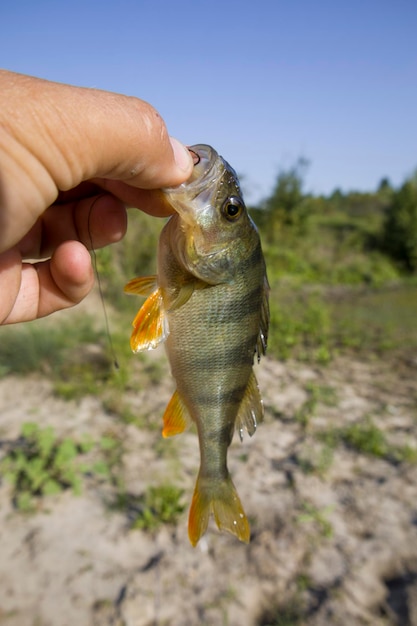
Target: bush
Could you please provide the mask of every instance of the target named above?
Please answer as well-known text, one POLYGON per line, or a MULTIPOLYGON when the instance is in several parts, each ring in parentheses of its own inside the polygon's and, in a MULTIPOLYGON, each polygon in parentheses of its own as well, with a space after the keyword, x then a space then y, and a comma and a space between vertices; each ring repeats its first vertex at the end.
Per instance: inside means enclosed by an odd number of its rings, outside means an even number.
POLYGON ((383 248, 394 260, 398 262, 406 269, 410 272, 416 272, 417 268, 417 173, 414 178, 404 183, 402 187, 394 193, 392 201, 388 208, 385 222, 383 230, 383 248))

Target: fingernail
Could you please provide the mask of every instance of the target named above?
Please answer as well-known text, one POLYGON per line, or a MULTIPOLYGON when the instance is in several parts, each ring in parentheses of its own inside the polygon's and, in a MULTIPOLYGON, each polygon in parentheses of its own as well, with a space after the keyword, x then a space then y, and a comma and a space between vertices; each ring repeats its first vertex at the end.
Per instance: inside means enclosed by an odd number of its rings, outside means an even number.
POLYGON ((187 172, 191 172, 193 165, 192 158, 187 148, 183 144, 173 137, 170 137, 170 140, 174 154, 175 161, 178 166, 182 171, 187 172))

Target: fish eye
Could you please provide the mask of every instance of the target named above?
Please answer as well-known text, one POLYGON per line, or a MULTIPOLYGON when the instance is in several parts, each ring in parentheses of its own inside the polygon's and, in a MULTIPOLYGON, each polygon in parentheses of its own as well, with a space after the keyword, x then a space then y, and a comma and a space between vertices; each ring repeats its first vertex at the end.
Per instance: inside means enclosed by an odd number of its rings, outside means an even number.
POLYGON ((243 203, 238 197, 232 196, 227 198, 222 207, 222 212, 225 218, 229 221, 233 221, 239 218, 243 210, 243 203))

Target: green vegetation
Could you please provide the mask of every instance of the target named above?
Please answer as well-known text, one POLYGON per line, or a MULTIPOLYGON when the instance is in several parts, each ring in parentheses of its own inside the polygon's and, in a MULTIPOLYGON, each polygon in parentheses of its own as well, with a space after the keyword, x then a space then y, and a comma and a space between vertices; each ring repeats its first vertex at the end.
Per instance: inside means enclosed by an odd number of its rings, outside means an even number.
POLYGON ((312 587, 312 582, 307 574, 299 574, 294 581, 295 585, 294 591, 286 598, 285 602, 281 603, 277 602, 276 598, 272 599, 271 606, 267 607, 257 621, 257 626, 303 626, 306 622, 308 611, 308 606, 306 600, 306 594, 312 587))
POLYGON ((181 501, 185 491, 169 483, 163 483, 159 485, 151 485, 147 487, 144 493, 138 496, 128 493, 122 489, 118 493, 113 508, 123 512, 130 521, 130 525, 132 529, 138 529, 150 532, 157 530, 162 524, 175 525, 185 509, 185 504, 181 501))
POLYGON ((13 503, 19 511, 29 513, 36 510, 42 498, 70 489, 77 495, 81 493, 83 483, 87 477, 104 480, 114 486, 116 495, 116 508, 125 512, 130 519, 132 528, 153 531, 165 524, 176 524, 186 506, 182 501, 184 490, 167 483, 148 487, 140 497, 130 496, 126 493, 122 476, 122 459, 123 449, 122 442, 112 434, 106 434, 96 443, 86 436, 78 441, 68 437, 59 439, 52 427, 39 427, 36 423, 28 422, 23 425, 20 436, 13 442, 9 442, 7 452, 0 462, 0 477, 4 477, 12 486, 12 495, 13 503))
POLYGON ((267 609, 258 622, 258 626, 303 626, 304 611, 301 607, 298 598, 294 597, 287 605, 267 609))
POLYGON ((56 494, 65 489, 71 488, 76 494, 80 493, 83 473, 85 469, 80 462, 80 458, 92 448, 92 442, 85 440, 77 443, 69 438, 59 440, 55 435, 52 427, 40 428, 36 423, 25 423, 22 429, 21 435, 0 463, 0 472, 13 486, 13 501, 19 510, 28 511, 35 509, 35 502, 37 497, 56 494))
POLYGON ((281 359, 294 358, 326 364, 335 354, 348 350, 377 353, 417 346, 417 295, 415 290, 417 265, 417 181, 416 176, 395 191, 384 178, 375 193, 342 192, 337 190, 328 197, 311 195, 303 193, 303 174, 307 163, 301 159, 295 166, 279 174, 272 195, 260 206, 251 209, 261 233, 271 286, 271 323, 270 352, 281 359))
POLYGON ((80 345, 92 343, 101 344, 105 339, 103 331, 94 329, 91 317, 77 318, 75 325, 73 320, 63 322, 56 325, 47 325, 41 322, 35 322, 14 326, 9 326, 1 328, 0 373, 1 377, 11 373, 23 375, 32 372, 50 374, 53 369, 65 367, 66 357, 74 352, 80 345))
MULTIPOLYGON (((271 286, 271 320, 269 353, 281 359, 291 358, 326 364, 339 352, 352 351, 383 353, 390 350, 417 347, 417 290, 417 176, 412 177, 398 189, 393 189, 387 179, 383 179, 375 192, 362 193, 334 191, 330 196, 314 196, 304 191, 304 176, 308 163, 300 158, 295 165, 278 173, 275 186, 269 198, 250 210, 260 230, 271 286)), ((132 362, 128 342, 130 323, 143 300, 123 293, 123 286, 132 276, 155 274, 157 241, 164 222, 131 209, 127 236, 118 244, 95 252, 106 304, 112 317, 111 332, 120 366, 116 373, 108 355, 103 316, 93 319, 86 317, 59 324, 36 323, 14 328, 0 329, 0 375, 38 371, 47 373, 54 380, 56 393, 68 399, 113 388, 113 393, 130 385, 132 362), (101 346, 102 357, 92 365, 92 354, 87 355, 84 346, 101 346)), ((108 405, 120 404, 119 398, 107 398, 108 405)), ((157 367, 152 376, 157 379, 161 374, 157 367)))
POLYGON ((144 494, 139 500, 139 510, 133 523, 132 527, 138 529, 152 531, 156 529, 163 524, 176 524, 180 515, 184 512, 185 506, 181 501, 183 494, 183 490, 167 483, 157 486, 149 486, 144 494))
POLYGON ((327 518, 328 514, 331 512, 333 507, 326 507, 323 509, 319 509, 313 505, 307 502, 302 504, 303 511, 297 518, 297 522, 305 524, 313 524, 318 530, 320 536, 326 539, 331 538, 333 534, 333 528, 330 522, 327 518))
POLYGON ((325 385, 318 385, 314 383, 307 383, 305 388, 308 398, 295 413, 295 418, 304 428, 308 426, 315 413, 317 406, 319 402, 327 406, 335 406, 337 403, 336 391, 332 387, 325 385))
POLYGON ((340 444, 344 444, 349 448, 361 453, 384 459, 391 462, 398 463, 400 462, 417 463, 417 448, 408 444, 402 445, 395 445, 390 443, 384 433, 373 421, 368 415, 361 420, 352 424, 320 433, 317 437, 330 448, 333 448, 340 444))
POLYGON ((123 493, 123 482, 121 476, 121 458, 123 451, 121 440, 111 434, 105 434, 96 443, 89 437, 83 437, 78 440, 69 437, 59 438, 50 426, 42 428, 35 423, 29 422, 23 425, 20 436, 14 441, 9 443, 7 452, 0 462, 0 473, 12 486, 12 500, 17 509, 23 512, 35 511, 42 497, 57 494, 70 488, 76 495, 80 495, 85 477, 95 477, 110 483, 123 493))
POLYGON ((388 253, 405 268, 406 271, 413 272, 417 272, 417 172, 412 179, 405 182, 400 189, 394 192, 390 203, 387 209, 382 238, 382 243, 388 253))

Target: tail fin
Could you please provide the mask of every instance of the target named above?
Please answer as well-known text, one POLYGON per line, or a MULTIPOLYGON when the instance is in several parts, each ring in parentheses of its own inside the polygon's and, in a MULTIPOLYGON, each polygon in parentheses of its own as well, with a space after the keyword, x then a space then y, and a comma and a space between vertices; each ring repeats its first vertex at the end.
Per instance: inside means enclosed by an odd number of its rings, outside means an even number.
POLYGON ((199 475, 197 481, 190 509, 188 528, 189 538, 192 545, 196 546, 200 538, 206 531, 210 514, 213 513, 217 525, 220 530, 225 530, 233 534, 242 542, 249 543, 250 537, 250 529, 248 521, 233 483, 230 476, 219 482, 207 478, 203 478, 199 475))

